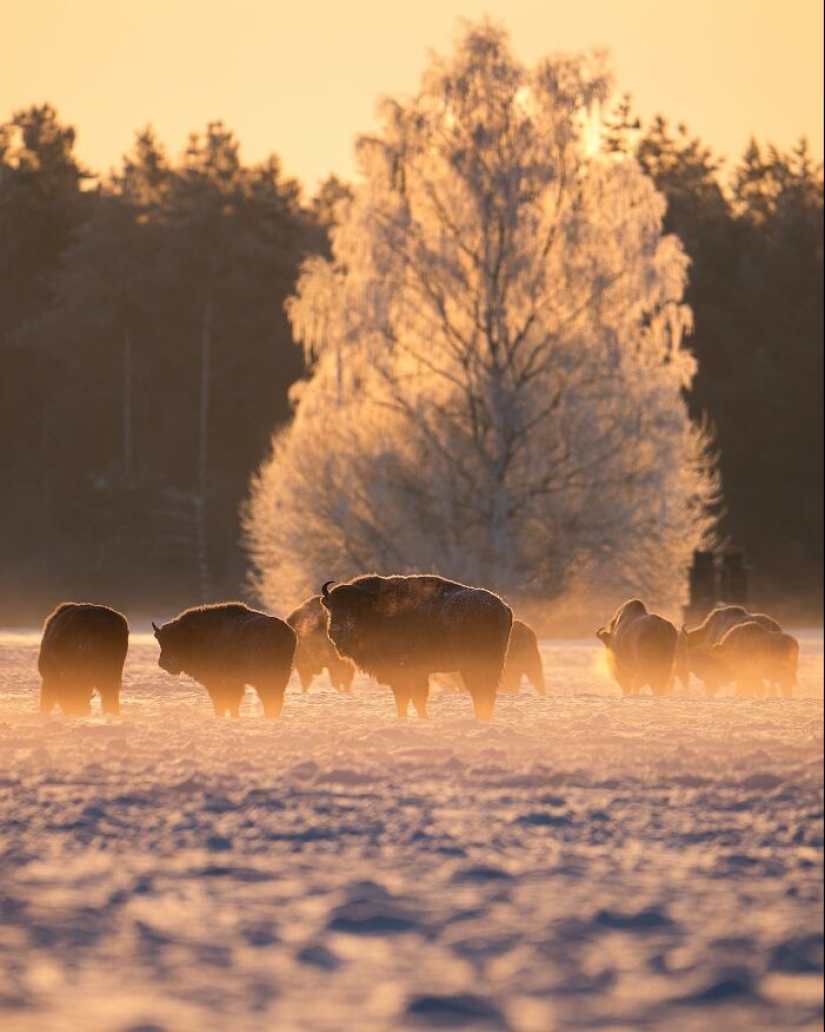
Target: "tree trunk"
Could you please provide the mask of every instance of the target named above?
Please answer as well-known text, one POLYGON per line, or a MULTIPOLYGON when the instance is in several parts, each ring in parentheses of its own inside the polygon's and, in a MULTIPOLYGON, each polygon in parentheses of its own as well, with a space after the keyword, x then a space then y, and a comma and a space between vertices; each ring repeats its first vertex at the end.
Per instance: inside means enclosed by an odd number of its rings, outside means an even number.
POLYGON ((201 346, 201 365, 199 411, 198 454, 198 485, 195 503, 199 584, 202 602, 207 602, 209 595, 209 579, 207 513, 207 499, 209 468, 208 438, 210 391, 212 327, 212 300, 209 296, 204 303, 203 312, 201 346))
POLYGON ((127 484, 131 481, 133 462, 133 345, 131 333, 127 328, 124 336, 123 345, 123 388, 122 411, 122 468, 124 480, 127 484))

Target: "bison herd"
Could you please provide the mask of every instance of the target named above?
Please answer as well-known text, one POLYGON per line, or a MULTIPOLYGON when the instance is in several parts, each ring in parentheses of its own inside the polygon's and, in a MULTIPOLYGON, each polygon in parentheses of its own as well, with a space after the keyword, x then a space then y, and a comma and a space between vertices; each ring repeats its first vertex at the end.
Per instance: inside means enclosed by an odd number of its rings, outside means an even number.
MULTIPOLYGON (((190 608, 162 626, 152 625, 160 650, 158 665, 171 676, 186 674, 206 688, 217 716, 237 716, 246 686, 255 688, 266 716, 279 716, 293 668, 304 692, 325 668, 334 689, 349 693, 356 668, 392 689, 399 717, 406 717, 411 704, 420 717, 426 717, 431 676, 450 675, 471 697, 476 718, 490 720, 498 692, 517 692, 524 677, 544 696, 544 675, 536 635, 496 593, 433 575, 389 576, 365 575, 340 584, 328 583, 283 620, 235 602, 190 608)), ((799 644, 770 617, 735 606, 717 606, 697 628, 680 628, 649 611, 639 599, 626 601, 597 635, 606 648, 608 670, 625 695, 649 686, 655 696, 669 695, 677 678, 686 687, 693 672, 711 697, 725 684, 735 683, 738 697, 760 697, 770 690, 792 697, 797 674, 799 644)), ((40 711, 48 714, 56 704, 67 715, 89 715, 94 691, 99 692, 103 713, 118 714, 122 672, 128 646, 128 624, 122 614, 102 605, 64 602, 45 621, 38 664, 42 680, 40 711)))
POLYGON ((691 672, 702 681, 708 694, 714 696, 722 685, 734 682, 739 697, 763 697, 770 688, 790 698, 796 685, 799 649, 797 640, 782 631, 778 623, 766 614, 751 613, 742 606, 719 606, 712 610, 697 628, 678 630, 671 622, 648 612, 641 600, 633 599, 623 604, 606 626, 596 632, 606 648, 610 673, 625 694, 632 694, 648 684, 654 695, 669 695, 677 678, 687 688, 691 672))

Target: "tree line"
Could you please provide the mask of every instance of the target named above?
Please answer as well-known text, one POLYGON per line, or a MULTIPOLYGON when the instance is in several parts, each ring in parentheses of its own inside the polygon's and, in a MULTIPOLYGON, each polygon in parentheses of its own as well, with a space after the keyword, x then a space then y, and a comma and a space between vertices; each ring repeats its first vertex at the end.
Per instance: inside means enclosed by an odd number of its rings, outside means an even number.
MULTIPOLYGON (((0 619, 7 623, 36 619, 60 598, 91 598, 142 611, 166 612, 195 601, 242 595, 247 589, 247 563, 240 537, 240 516, 252 476, 268 453, 272 430, 290 421, 290 391, 314 360, 295 345, 283 304, 295 291, 301 264, 312 255, 328 256, 336 203, 349 189, 333 177, 309 200, 273 157, 258 165, 244 165, 235 136, 219 122, 192 136, 183 154, 172 159, 150 129, 141 132, 117 169, 102 177, 84 168, 75 153, 75 132, 47 105, 16 112, 0 129, 0 476, 3 504, 0 525, 0 619)), ((728 171, 699 140, 659 119, 641 128, 626 102, 609 123, 607 146, 633 152, 669 202, 664 227, 682 238, 691 262, 687 299, 694 312, 694 334, 685 342, 698 358, 698 374, 686 396, 692 415, 715 433, 725 496, 721 532, 747 549, 766 600, 784 593, 822 599, 822 171, 802 145, 790 154, 756 144, 728 171)))
POLYGON ((687 397, 694 419, 708 419, 715 435, 724 497, 720 523, 722 539, 744 549, 753 570, 755 600, 784 610, 790 619, 822 619, 823 542, 823 165, 812 157, 804 138, 789 152, 751 140, 743 155, 730 168, 682 124, 672 128, 662 116, 637 130, 629 98, 623 98, 608 134, 608 146, 630 149, 668 200, 665 228, 681 237, 692 264, 685 299, 693 311, 694 331, 688 342, 698 361, 698 372, 687 397))
POLYGON ((74 151, 74 130, 62 124, 51 106, 22 110, 0 129, 0 474, 4 489, 0 605, 5 620, 46 608, 55 597, 105 597, 117 604, 161 610, 189 600, 239 594, 244 581, 245 561, 238 539, 238 512, 251 472, 265 454, 272 426, 289 418, 288 388, 303 372, 302 354, 293 346, 283 307, 304 256, 325 248, 325 199, 338 189, 333 179, 311 205, 301 204, 299 184, 283 175, 276 157, 252 167, 242 164, 236 138, 218 122, 191 136, 184 153, 173 162, 150 129, 140 132, 118 169, 102 179, 84 170, 74 151))

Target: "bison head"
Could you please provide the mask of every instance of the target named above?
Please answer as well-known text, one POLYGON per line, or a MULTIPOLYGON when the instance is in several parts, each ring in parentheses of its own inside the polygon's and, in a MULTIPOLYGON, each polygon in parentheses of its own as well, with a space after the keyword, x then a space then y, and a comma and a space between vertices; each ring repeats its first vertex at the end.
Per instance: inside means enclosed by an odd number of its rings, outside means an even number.
POLYGON ((153 620, 152 625, 154 635, 160 646, 160 655, 158 659, 158 664, 161 669, 174 676, 181 674, 183 670, 183 643, 180 639, 179 629, 168 624, 158 628, 153 620))
POLYGON ((377 618, 376 609, 377 599, 374 594, 357 584, 340 584, 331 591, 328 586, 334 582, 328 581, 321 588, 321 602, 328 613, 328 623, 327 632, 339 655, 343 658, 356 659, 355 654, 377 618))

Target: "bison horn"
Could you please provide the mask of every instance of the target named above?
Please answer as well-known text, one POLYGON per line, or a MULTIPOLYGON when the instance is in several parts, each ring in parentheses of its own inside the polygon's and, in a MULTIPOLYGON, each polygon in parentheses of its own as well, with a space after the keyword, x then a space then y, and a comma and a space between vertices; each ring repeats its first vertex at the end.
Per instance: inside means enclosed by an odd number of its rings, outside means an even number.
POLYGON ((153 620, 151 625, 155 634, 156 635, 157 635, 160 629, 159 628, 153 620))
POLYGON ((325 582, 322 586, 321 591, 323 598, 328 598, 330 593, 329 590, 329 585, 336 583, 332 580, 325 582))

